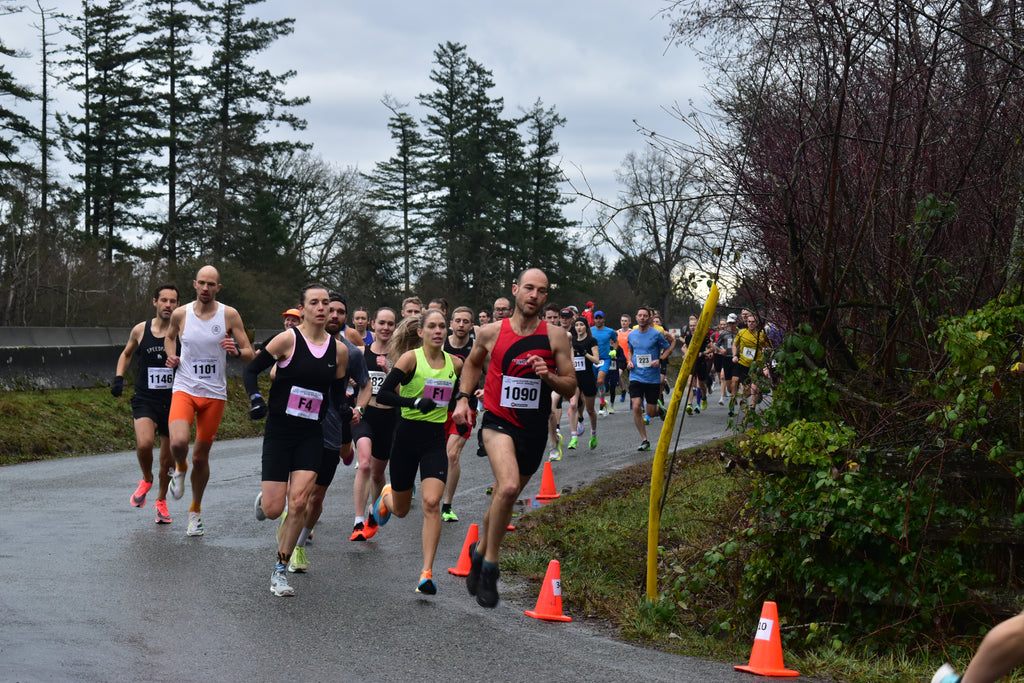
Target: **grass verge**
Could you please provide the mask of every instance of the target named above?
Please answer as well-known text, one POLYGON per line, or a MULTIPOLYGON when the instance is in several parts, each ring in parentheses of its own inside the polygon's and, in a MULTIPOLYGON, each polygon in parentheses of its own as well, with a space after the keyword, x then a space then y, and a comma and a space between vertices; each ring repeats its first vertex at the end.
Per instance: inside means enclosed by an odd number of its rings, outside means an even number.
MULTIPOLYGON (((47 458, 74 455, 135 450, 135 437, 130 398, 132 391, 130 386, 122 397, 114 398, 106 387, 82 389, 6 392, 0 393, 0 466, 47 458)), ((228 378, 228 402, 218 435, 222 439, 261 436, 264 422, 250 420, 248 416, 249 402, 240 378, 228 378)), ((260 377, 264 395, 269 387, 269 378, 260 377)))
MULTIPOLYGON (((749 474, 722 466, 731 446, 725 441, 680 452, 673 462, 670 485, 660 524, 658 563, 659 600, 646 601, 646 557, 650 476, 650 465, 630 467, 517 519, 515 532, 505 536, 501 568, 528 581, 530 595, 537 596, 550 559, 560 562, 563 610, 575 620, 595 620, 610 627, 616 637, 641 645, 715 661, 744 664, 748 663, 761 607, 740 604, 742 575, 730 576, 728 585, 701 580, 707 562, 730 539, 751 483, 749 474)), ((962 671, 975 647, 935 652, 916 651, 880 646, 848 647, 841 643, 804 647, 803 641, 821 615, 809 615, 804 624, 781 623, 785 665, 808 677, 862 683, 882 681, 926 681, 947 658, 962 671)), ((1007 680, 1023 681, 1024 675, 1007 680)))

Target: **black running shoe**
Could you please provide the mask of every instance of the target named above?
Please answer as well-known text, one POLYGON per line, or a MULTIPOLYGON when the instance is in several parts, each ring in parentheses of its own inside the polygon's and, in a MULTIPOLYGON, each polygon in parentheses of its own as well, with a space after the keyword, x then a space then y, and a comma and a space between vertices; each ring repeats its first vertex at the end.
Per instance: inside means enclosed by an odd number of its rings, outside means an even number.
POLYGON ((498 567, 492 567, 482 566, 479 575, 479 581, 476 587, 477 591, 476 598, 479 605, 486 608, 494 608, 497 604, 499 600, 497 588, 497 581, 501 572, 498 567))
POLYGON ((478 554, 476 550, 478 544, 475 542, 470 545, 469 551, 471 562, 470 570, 466 578, 466 586, 469 594, 475 596, 477 593, 477 588, 480 576, 481 569, 483 562, 483 556, 478 554))

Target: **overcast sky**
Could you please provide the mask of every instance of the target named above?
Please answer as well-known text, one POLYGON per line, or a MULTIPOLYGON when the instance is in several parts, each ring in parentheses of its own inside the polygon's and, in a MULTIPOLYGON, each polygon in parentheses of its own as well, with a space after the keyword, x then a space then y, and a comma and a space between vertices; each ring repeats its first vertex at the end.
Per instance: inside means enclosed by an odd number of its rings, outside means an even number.
MULTIPOLYGON (((568 120, 556 135, 565 171, 581 185, 583 173, 598 196, 612 200, 618 188, 613 175, 627 152, 641 149, 644 143, 633 120, 661 132, 685 137, 683 129, 664 109, 703 99, 703 70, 687 48, 667 46, 668 23, 657 14, 669 0, 510 0, 500 3, 483 0, 364 1, 334 0, 269 0, 255 9, 262 19, 295 18, 294 33, 280 40, 265 54, 263 64, 279 73, 293 68, 298 74, 287 86, 288 95, 310 95, 311 103, 296 112, 308 121, 308 128, 297 136, 313 144, 315 153, 332 162, 368 171, 395 152, 386 126, 389 112, 379 101, 386 93, 410 105, 409 114, 422 118, 415 96, 435 89, 429 78, 437 45, 448 40, 466 45, 468 55, 493 73, 493 97, 503 97, 509 118, 539 99, 568 120)), ((26 11, 22 15, 0 18, 0 30, 8 47, 31 53, 31 59, 6 61, 22 83, 37 88, 38 50, 37 17, 26 11)), ((75 13, 81 7, 79 0, 44 0, 44 7, 75 13)), ((575 204, 568 218, 581 219, 582 203, 575 204)))

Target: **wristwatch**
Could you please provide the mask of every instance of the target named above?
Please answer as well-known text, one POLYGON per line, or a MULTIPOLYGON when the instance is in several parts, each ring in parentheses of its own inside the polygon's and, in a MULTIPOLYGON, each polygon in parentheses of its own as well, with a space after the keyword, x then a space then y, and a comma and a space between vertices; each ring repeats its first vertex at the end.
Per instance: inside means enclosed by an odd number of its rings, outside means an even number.
POLYGON ((472 395, 465 392, 459 391, 455 396, 455 400, 457 401, 463 398, 470 399, 472 399, 472 395))
POLYGON ((361 406, 356 405, 358 406, 353 407, 356 412, 357 410, 361 417, 364 415, 364 408, 361 406))

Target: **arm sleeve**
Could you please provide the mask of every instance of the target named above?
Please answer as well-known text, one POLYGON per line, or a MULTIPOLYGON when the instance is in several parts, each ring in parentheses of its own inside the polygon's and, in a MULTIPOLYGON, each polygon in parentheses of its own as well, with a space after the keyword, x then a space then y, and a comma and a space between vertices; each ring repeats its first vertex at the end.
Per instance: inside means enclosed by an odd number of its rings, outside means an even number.
POLYGON ((377 397, 377 401, 382 404, 410 408, 415 408, 415 399, 400 396, 398 392, 398 388, 400 384, 404 384, 408 382, 405 372, 396 367, 391 370, 385 379, 378 392, 377 397))
POLYGON ((248 396, 259 393, 258 379, 258 375, 265 370, 273 366, 277 359, 264 349, 261 349, 252 361, 246 365, 243 375, 243 382, 248 396))

